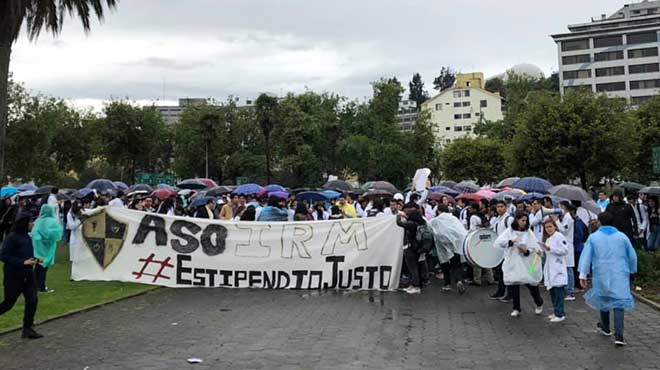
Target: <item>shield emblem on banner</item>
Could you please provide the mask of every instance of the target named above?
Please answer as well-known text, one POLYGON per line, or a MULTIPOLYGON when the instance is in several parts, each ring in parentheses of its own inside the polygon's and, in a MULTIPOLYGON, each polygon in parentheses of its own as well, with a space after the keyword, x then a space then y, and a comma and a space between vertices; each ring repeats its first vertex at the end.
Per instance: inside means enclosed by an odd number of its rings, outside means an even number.
POLYGON ((90 217, 84 221, 82 230, 83 238, 98 264, 104 269, 111 264, 122 249, 127 233, 127 225, 116 220, 111 217, 104 210, 99 213, 90 217))

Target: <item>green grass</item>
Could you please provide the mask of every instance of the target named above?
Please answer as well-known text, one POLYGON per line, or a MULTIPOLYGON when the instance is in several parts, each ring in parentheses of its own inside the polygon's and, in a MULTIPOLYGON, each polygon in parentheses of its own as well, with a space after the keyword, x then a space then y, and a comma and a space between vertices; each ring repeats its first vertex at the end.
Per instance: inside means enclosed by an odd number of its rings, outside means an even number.
MULTIPOLYGON (((141 292, 154 289, 154 286, 133 283, 88 281, 70 282, 70 263, 68 257, 68 247, 63 246, 58 248, 54 266, 49 269, 47 276, 47 286, 55 291, 51 293, 40 293, 36 317, 37 322, 55 317, 74 311, 105 303, 141 292)), ((0 317, 0 332, 22 326, 24 301, 22 295, 12 310, 0 317)), ((0 280, 3 280, 3 270, 0 268, 0 280)))

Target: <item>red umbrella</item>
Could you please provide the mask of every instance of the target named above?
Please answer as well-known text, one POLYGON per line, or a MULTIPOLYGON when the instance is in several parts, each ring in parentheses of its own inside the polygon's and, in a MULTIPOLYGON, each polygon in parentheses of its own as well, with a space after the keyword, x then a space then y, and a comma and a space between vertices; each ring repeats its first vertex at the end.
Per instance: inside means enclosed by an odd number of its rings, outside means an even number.
POLYGON ((462 199, 465 200, 469 200, 478 202, 482 200, 487 198, 483 195, 475 193, 464 193, 455 198, 458 200, 462 199))
POLYGON ((161 200, 164 200, 171 197, 174 197, 178 194, 173 189, 163 188, 162 189, 158 189, 152 192, 151 195, 156 197, 161 200))
POLYGON ((491 199, 494 195, 495 197, 496 193, 490 190, 486 189, 483 189, 474 194, 483 196, 484 198, 491 199))
POLYGON ((454 198, 444 193, 440 192, 436 192, 429 194, 428 199, 431 200, 435 200, 439 202, 442 201, 442 198, 445 197, 449 200, 450 203, 455 204, 456 202, 454 198))
POLYGON ((206 178, 198 178, 197 180, 203 183, 210 189, 210 188, 214 188, 218 186, 216 182, 214 180, 206 178))

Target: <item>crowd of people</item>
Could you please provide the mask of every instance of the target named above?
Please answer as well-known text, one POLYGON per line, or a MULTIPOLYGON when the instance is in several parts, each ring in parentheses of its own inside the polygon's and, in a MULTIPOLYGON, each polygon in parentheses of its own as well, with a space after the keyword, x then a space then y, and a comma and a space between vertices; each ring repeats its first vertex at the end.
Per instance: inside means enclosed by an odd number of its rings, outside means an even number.
POLYGON ((21 293, 26 297, 24 336, 28 338, 39 337, 32 327, 38 292, 52 292, 46 285, 47 270, 54 262, 56 244, 62 239, 71 246, 70 258, 75 259, 77 241, 81 239, 85 210, 103 206, 123 208, 168 215, 236 221, 318 221, 370 217, 396 217, 397 224, 404 229, 404 260, 400 285, 407 294, 418 294, 435 279, 442 282, 443 291, 451 291, 455 287, 462 295, 469 285, 494 285, 490 299, 513 304, 512 317, 521 316, 520 286, 525 285, 532 295, 537 316, 543 312, 542 286, 549 290, 553 309, 548 321, 558 323, 566 319, 565 301, 571 301, 586 288, 586 277, 593 276, 595 286, 585 298, 589 304, 601 311, 602 319, 598 329, 604 334, 609 334, 609 311, 614 310, 614 325, 617 343, 623 346, 623 310, 633 308, 627 274, 635 272, 636 258, 632 245, 650 251, 656 251, 660 244, 660 223, 658 197, 644 194, 630 194, 626 197, 619 191, 614 191, 609 197, 603 192, 598 194, 597 203, 602 212, 597 214, 582 207, 580 202, 562 200, 556 203, 550 195, 522 201, 509 196, 500 200, 455 198, 448 195, 431 196, 428 189, 390 195, 365 196, 351 192, 343 192, 333 200, 298 199, 295 193, 224 194, 218 197, 206 197, 191 191, 164 197, 142 192, 127 194, 122 191, 107 193, 92 192, 81 198, 58 198, 58 189, 54 188, 49 196, 24 196, 20 193, 4 199, 0 207, 0 236, 6 239, 0 257, 5 263, 5 298, 0 305, 0 315, 10 309, 21 293), (495 245, 505 250, 503 263, 494 269, 484 268, 467 263, 462 253, 454 248, 446 258, 439 259, 438 248, 428 223, 438 217, 458 223, 468 232, 488 228, 498 235, 495 245), (512 271, 527 258, 539 258, 544 261, 539 281, 520 280, 512 271), (616 287, 600 285, 596 282, 604 274, 616 277, 616 287), (619 264, 609 265, 613 255, 623 256, 619 264), (603 268, 597 264, 604 259, 608 261, 603 268), (605 249, 611 249, 611 255, 602 254, 605 249))

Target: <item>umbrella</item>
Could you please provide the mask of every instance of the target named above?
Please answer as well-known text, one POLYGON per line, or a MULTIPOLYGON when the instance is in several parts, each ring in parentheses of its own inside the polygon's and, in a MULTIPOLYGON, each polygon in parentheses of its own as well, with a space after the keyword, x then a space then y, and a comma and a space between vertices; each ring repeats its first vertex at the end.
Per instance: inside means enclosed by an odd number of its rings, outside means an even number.
POLYGON ((59 201, 68 201, 72 200, 72 197, 64 193, 59 193, 56 195, 56 199, 59 201))
POLYGON ((182 189, 177 192, 177 194, 181 196, 185 196, 189 195, 189 194, 194 192, 193 190, 189 189, 182 189))
POLYGON ((581 206, 587 210, 595 214, 599 214, 602 212, 600 208, 595 201, 591 200, 584 202, 582 202, 581 206))
POLYGON ((549 194, 553 195, 567 199, 573 201, 577 201, 584 202, 592 200, 591 196, 585 191, 581 188, 576 186, 568 185, 558 185, 549 189, 549 194))
POLYGON ((35 194, 33 190, 28 190, 26 191, 22 191, 18 193, 18 196, 21 198, 30 197, 35 196, 35 194))
POLYGON ((449 202, 454 204, 456 203, 455 199, 451 196, 447 194, 439 192, 430 193, 427 199, 432 200, 441 201, 443 197, 446 197, 449 201, 449 202))
POLYGON ((0 196, 4 198, 5 197, 12 196, 18 193, 18 189, 16 187, 6 186, 0 190, 0 196))
POLYGON ((233 190, 226 186, 217 186, 207 191, 207 195, 210 196, 219 196, 230 193, 233 190))
POLYGON ((324 189, 337 190, 342 192, 355 190, 355 188, 349 183, 345 181, 341 180, 333 180, 325 183, 323 186, 324 189))
POLYGON ((452 188, 445 186, 440 185, 438 186, 434 186, 430 188, 429 187, 429 191, 434 192, 438 192, 446 194, 453 196, 457 196, 461 193, 460 192, 455 190, 452 188))
POLYGON ((526 177, 518 180, 513 183, 512 187, 523 190, 527 192, 547 193, 553 185, 549 182, 541 178, 535 177, 526 177))
POLYGON ((37 187, 35 185, 26 183, 21 185, 17 188, 19 192, 32 191, 36 191, 37 189, 37 187))
POLYGON ((199 179, 187 179, 182 181, 177 184, 177 187, 181 189, 185 189, 200 190, 208 188, 207 184, 203 182, 199 179))
POLYGON ((480 195, 475 192, 476 193, 466 193, 460 194, 457 198, 456 196, 456 200, 462 200, 460 199, 466 200, 470 200, 479 202, 480 201, 487 198, 482 195, 480 195))
POLYGON ((494 200, 503 200, 510 199, 514 200, 519 198, 524 195, 521 191, 510 190, 512 191, 505 191, 498 193, 491 198, 494 200))
POLYGON ((233 192, 234 194, 247 195, 251 195, 260 193, 263 189, 260 185, 252 183, 248 184, 244 184, 237 187, 233 192))
POLYGON ((360 186, 360 189, 364 191, 369 191, 367 190, 373 187, 371 186, 374 182, 375 181, 370 181, 365 183, 360 186))
POLYGON ((287 190, 283 186, 275 184, 271 184, 264 187, 268 193, 279 191, 284 192, 287 190))
POLYGON ((340 197, 341 197, 342 193, 336 191, 330 190, 327 190, 320 192, 324 197, 330 200, 337 199, 340 197))
POLYGON ((392 197, 393 193, 386 190, 378 189, 371 189, 365 193, 364 196, 367 197, 392 197))
POLYGON ((521 177, 510 177, 500 181, 496 186, 497 188, 510 187, 511 187, 514 182, 521 179, 519 178, 521 177))
POLYGON ((321 202, 326 200, 327 199, 322 192, 318 192, 306 191, 308 192, 303 192, 296 194, 296 199, 300 201, 317 202, 321 202))
POLYGON ((383 190, 388 192, 394 194, 399 192, 397 188, 393 185, 390 183, 386 181, 374 181, 376 182, 371 182, 370 186, 367 190, 367 191, 376 190, 383 190))
POLYGON ((650 187, 646 187, 639 190, 640 193, 643 193, 653 195, 660 195, 660 186, 648 186, 650 187))
POLYGON ((445 181, 440 181, 438 185, 440 186, 444 186, 450 188, 452 188, 457 185, 457 183, 453 181, 447 180, 443 180, 445 181))
POLYGON ((623 183, 619 185, 627 191, 636 192, 637 192, 646 186, 643 185, 638 183, 632 182, 623 182, 623 183))
POLYGON ((304 188, 295 188, 291 190, 291 193, 296 194, 304 192, 316 192, 317 190, 318 189, 310 188, 302 187, 304 188))
POLYGON ((280 191, 276 191, 272 192, 269 192, 268 195, 270 198, 271 196, 276 197, 282 199, 288 199, 289 195, 289 193, 288 192, 280 191))
POLYGON ((154 190, 153 189, 150 185, 144 184, 137 184, 132 186, 127 190, 129 193, 133 193, 139 191, 144 191, 148 193, 152 192, 154 190))
POLYGON ((541 199, 545 197, 547 195, 535 192, 529 192, 518 199, 526 202, 530 202, 537 199, 541 199))
POLYGON ((174 190, 170 189, 157 189, 151 193, 151 195, 156 197, 161 200, 163 200, 167 199, 171 197, 175 197, 177 194, 174 190))
POLYGON ((198 178, 195 180, 197 180, 205 184, 207 188, 213 188, 218 186, 218 185, 214 180, 207 178, 198 178))
POLYGON ((190 208, 194 208, 204 206, 211 200, 216 201, 216 197, 203 196, 205 197, 200 197, 196 198, 191 202, 189 206, 190 208))
POLYGON ((124 191, 125 191, 130 187, 127 184, 121 181, 115 181, 113 182, 118 189, 124 191))
POLYGON ((85 198, 90 195, 94 193, 94 192, 92 189, 88 188, 81 188, 72 194, 73 197, 77 199, 81 199, 85 198))
POLYGON ((53 188, 55 188, 55 187, 51 185, 46 185, 48 186, 43 186, 34 191, 36 195, 46 195, 50 194, 53 188))
POLYGON ((495 192, 486 189, 482 189, 475 193, 475 194, 480 195, 489 200, 493 198, 496 194, 495 192))
POLYGON ((156 185, 156 189, 175 189, 175 187, 168 184, 163 183, 156 185))
POLYGON ((95 190, 100 193, 102 192, 117 191, 118 189, 116 185, 110 180, 104 179, 96 179, 87 184, 86 188, 87 188, 95 190))
POLYGON ((472 181, 462 181, 454 186, 454 189, 464 193, 474 193, 479 192, 480 188, 477 184, 472 181))

